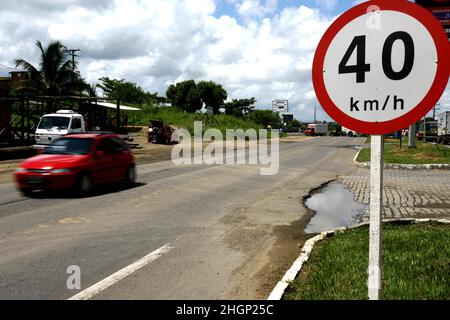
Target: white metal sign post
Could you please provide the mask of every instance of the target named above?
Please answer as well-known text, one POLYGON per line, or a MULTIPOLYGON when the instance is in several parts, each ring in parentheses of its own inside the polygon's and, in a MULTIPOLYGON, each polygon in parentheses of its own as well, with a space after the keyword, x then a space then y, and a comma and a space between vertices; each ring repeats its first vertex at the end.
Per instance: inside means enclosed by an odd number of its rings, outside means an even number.
POLYGON ((374 300, 378 300, 380 297, 381 283, 381 257, 382 219, 383 189, 383 135, 371 135, 371 159, 370 182, 370 207, 369 252, 369 267, 368 271, 369 275, 368 282, 369 299, 374 300))
POLYGON ((370 234, 368 291, 370 299, 379 299, 381 290, 381 236, 383 176, 383 135, 403 129, 416 122, 432 109, 442 95, 448 82, 450 48, 447 37, 441 25, 430 12, 407 0, 372 0, 354 7, 335 20, 322 38, 316 50, 313 65, 313 83, 317 98, 326 112, 341 125, 354 131, 371 135, 370 206, 370 234))
MULTIPOLYGON (((277 121, 280 121, 280 115, 284 112, 288 112, 289 110, 289 104, 288 100, 276 100, 272 101, 272 110, 277 113, 277 121)), ((282 124, 282 119, 281 122, 282 124)))

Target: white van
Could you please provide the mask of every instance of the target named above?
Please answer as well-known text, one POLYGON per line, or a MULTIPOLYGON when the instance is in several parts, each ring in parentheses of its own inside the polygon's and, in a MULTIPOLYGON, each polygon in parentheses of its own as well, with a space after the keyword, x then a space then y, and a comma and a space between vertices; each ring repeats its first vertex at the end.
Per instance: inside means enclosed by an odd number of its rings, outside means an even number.
POLYGON ((53 141, 64 135, 74 133, 78 133, 85 132, 85 126, 84 119, 82 115, 78 114, 71 110, 60 110, 55 113, 51 114, 46 114, 41 118, 37 128, 35 134, 36 143, 35 148, 44 148, 50 144, 53 141))

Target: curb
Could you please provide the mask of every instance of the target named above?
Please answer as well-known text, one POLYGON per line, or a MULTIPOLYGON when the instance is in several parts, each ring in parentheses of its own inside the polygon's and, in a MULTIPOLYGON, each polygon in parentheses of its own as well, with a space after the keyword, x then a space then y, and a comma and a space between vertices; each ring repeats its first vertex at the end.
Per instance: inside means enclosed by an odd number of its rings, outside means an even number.
MULTIPOLYGON (((328 231, 326 231, 306 241, 301 251, 300 255, 283 277, 281 281, 279 281, 267 299, 268 300, 281 300, 290 282, 294 281, 301 269, 304 263, 308 260, 314 246, 318 242, 337 234, 341 233, 345 231, 354 229, 369 225, 369 222, 365 222, 346 227, 341 227, 328 231)), ((406 218, 404 219, 383 219, 383 223, 417 224, 424 223, 436 222, 440 224, 450 224, 450 220, 444 219, 420 219, 406 218)))
MULTIPOLYGON (((450 164, 397 164, 385 163, 383 168, 392 169, 401 169, 412 170, 429 169, 433 169, 450 170, 450 164)), ((356 161, 357 158, 362 149, 361 147, 353 159, 353 163, 360 168, 370 169, 370 162, 360 162, 356 161)))

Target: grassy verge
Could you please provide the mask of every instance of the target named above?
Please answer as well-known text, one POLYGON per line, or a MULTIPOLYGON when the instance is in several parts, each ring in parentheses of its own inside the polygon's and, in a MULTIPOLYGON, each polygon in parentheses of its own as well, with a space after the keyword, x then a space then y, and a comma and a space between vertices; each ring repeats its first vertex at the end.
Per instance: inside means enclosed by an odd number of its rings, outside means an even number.
POLYGON ((192 134, 194 130, 194 121, 203 121, 203 131, 212 128, 219 129, 224 135, 227 129, 240 129, 247 130, 251 128, 258 130, 264 128, 260 125, 247 119, 235 117, 233 116, 222 114, 210 116, 205 116, 204 114, 190 113, 186 113, 176 108, 170 107, 161 107, 155 108, 144 106, 139 115, 139 119, 135 122, 138 125, 148 126, 149 120, 159 120, 164 122, 165 124, 174 126, 180 128, 187 128, 192 134))
MULTIPOLYGON (((404 300, 439 299, 450 299, 450 278, 449 274, 450 258, 450 227, 441 225, 401 225, 385 224, 383 231, 383 249, 382 264, 383 262, 382 298, 388 300, 400 299, 404 300)), ((304 266, 300 275, 289 287, 284 298, 288 300, 316 300, 367 299, 368 236, 368 227, 348 231, 317 243, 308 261, 304 266)))
MULTIPOLYGON (((385 152, 384 155, 384 163, 405 164, 450 164, 450 150, 431 143, 425 143, 418 141, 416 149, 411 149, 407 147, 407 142, 406 140, 401 149, 400 148, 398 139, 394 141, 386 140, 384 147, 385 152)), ((370 161, 370 147, 365 149, 361 150, 356 160, 359 162, 366 162, 370 161)))
MULTIPOLYGON (((399 139, 393 138, 385 137, 384 140, 385 143, 390 143, 395 144, 395 143, 399 144, 399 139)), ((370 144, 371 142, 371 136, 368 136, 365 141, 364 144, 370 144)), ((403 145, 407 145, 408 141, 408 140, 403 138, 402 143, 403 141, 403 145)))

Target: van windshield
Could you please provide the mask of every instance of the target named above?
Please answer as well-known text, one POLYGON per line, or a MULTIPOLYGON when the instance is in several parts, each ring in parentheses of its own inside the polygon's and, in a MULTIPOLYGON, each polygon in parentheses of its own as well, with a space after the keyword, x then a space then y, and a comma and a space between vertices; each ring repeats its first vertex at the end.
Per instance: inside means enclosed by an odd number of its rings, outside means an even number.
POLYGON ((67 130, 69 127, 70 118, 66 117, 51 116, 47 116, 42 118, 39 124, 38 129, 43 129, 50 130, 54 128, 58 129, 59 130, 67 130))
POLYGON ((93 144, 94 139, 88 138, 81 138, 63 137, 56 140, 49 146, 45 149, 44 154, 58 154, 79 155, 84 155, 88 154, 93 144))

